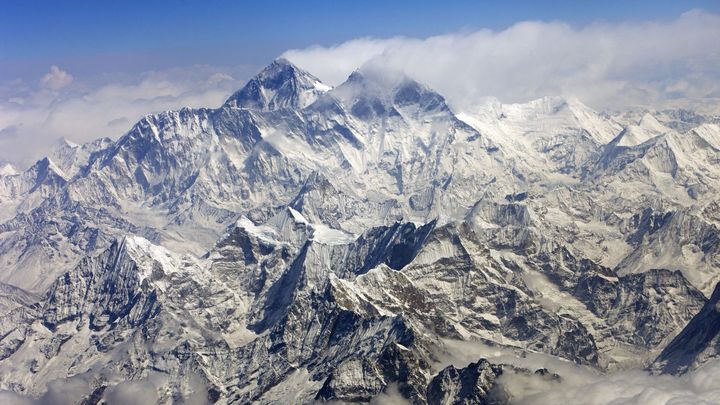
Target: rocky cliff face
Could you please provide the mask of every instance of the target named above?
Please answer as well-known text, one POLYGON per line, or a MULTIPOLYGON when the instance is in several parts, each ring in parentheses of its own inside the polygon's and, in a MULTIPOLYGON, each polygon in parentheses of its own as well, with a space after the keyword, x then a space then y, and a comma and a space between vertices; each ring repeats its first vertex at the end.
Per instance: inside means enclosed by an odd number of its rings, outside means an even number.
POLYGON ((449 366, 441 371, 438 375, 434 377, 428 387, 428 404, 437 405, 483 404, 483 405, 508 403, 507 401, 496 388, 496 380, 503 372, 503 368, 492 364, 483 359, 475 363, 472 363, 466 367, 458 370, 453 366, 449 366))
POLYGON ((711 297, 697 314, 677 336, 666 346, 653 365, 653 369, 673 374, 684 373, 698 367, 710 359, 717 357, 720 353, 720 310, 718 306, 720 299, 720 286, 717 286, 711 297))

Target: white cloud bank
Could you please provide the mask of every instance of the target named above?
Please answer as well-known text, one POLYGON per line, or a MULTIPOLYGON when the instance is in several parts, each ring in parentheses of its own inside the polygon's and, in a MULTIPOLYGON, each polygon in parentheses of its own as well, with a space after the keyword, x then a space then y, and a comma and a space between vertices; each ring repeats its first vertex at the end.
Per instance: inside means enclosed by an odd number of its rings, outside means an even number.
POLYGON ((623 371, 605 375, 579 372, 568 366, 560 383, 550 382, 528 384, 528 380, 519 379, 514 381, 509 378, 501 377, 501 382, 514 396, 514 403, 521 405, 552 404, 585 405, 720 405, 720 362, 715 360, 698 369, 680 377, 668 375, 653 375, 640 370, 623 371))
POLYGON ((562 404, 569 405, 720 405, 720 359, 713 359, 699 368, 681 376, 667 375, 654 375, 639 369, 624 370, 602 374, 597 370, 541 353, 525 353, 522 357, 510 348, 492 347, 476 342, 445 340, 446 352, 436 354, 440 360, 437 368, 443 368, 451 363, 456 367, 465 367, 469 363, 484 357, 494 364, 510 364, 533 371, 545 367, 551 372, 561 375, 561 381, 548 381, 509 372, 500 377, 499 382, 507 392, 511 394, 513 404, 528 405, 562 404))
POLYGON ((579 29, 560 22, 521 22, 501 31, 484 30, 436 36, 425 39, 401 38, 380 39, 363 38, 328 47, 315 47, 287 51, 283 56, 333 85, 340 83, 356 68, 365 64, 403 71, 410 76, 429 85, 447 97, 456 108, 467 108, 484 96, 494 96, 505 102, 521 102, 547 95, 573 95, 596 109, 617 109, 632 106, 644 106, 652 108, 677 107, 705 108, 712 103, 717 107, 720 94, 720 15, 691 10, 672 21, 616 24, 596 23, 579 29))

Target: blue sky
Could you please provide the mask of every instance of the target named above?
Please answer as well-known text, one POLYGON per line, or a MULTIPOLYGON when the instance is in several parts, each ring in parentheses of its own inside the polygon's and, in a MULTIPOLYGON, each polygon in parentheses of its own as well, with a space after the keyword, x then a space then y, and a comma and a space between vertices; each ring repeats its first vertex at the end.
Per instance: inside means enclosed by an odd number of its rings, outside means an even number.
POLYGON ((0 78, 35 76, 46 70, 48 63, 59 64, 81 75, 112 71, 134 72, 198 63, 221 64, 262 64, 289 48, 300 48, 315 44, 328 45, 363 36, 382 37, 398 36, 423 37, 457 31, 484 28, 499 30, 519 21, 534 20, 550 21, 559 20, 574 25, 584 25, 597 21, 611 22, 672 19, 688 9, 720 10, 720 2, 716 0, 574 1, 409 1, 320 1, 71 1, 3 0, 0 16, 0 78))

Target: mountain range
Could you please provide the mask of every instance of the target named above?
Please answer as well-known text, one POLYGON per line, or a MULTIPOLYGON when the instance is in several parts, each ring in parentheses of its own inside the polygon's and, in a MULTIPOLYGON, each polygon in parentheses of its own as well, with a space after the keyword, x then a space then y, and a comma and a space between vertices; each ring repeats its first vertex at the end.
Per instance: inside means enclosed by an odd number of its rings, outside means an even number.
POLYGON ((276 59, 218 108, 169 111, 144 117, 116 141, 106 137, 80 146, 62 139, 48 156, 23 171, 6 165, 0 175, 0 389, 31 397, 95 405, 131 391, 145 394, 144 402, 255 403, 369 402, 390 394, 414 404, 508 403, 518 398, 508 379, 534 380, 534 384, 555 384, 564 376, 552 370, 493 363, 478 355, 459 366, 444 359, 462 354, 459 343, 512 350, 519 358, 538 352, 604 373, 639 367, 658 373, 686 374, 718 356, 720 349, 719 283, 720 279, 720 119, 682 110, 598 113, 574 98, 548 97, 517 105, 489 99, 457 112, 442 95, 400 73, 359 68, 334 88, 284 59, 276 59))

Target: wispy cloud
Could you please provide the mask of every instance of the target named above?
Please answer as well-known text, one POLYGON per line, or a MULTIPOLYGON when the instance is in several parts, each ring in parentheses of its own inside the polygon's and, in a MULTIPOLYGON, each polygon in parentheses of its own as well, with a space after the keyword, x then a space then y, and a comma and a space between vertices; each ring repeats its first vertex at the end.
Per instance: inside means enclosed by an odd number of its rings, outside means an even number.
POLYGON ((703 107, 720 99, 720 16, 700 11, 690 11, 671 21, 619 24, 598 23, 579 28, 560 22, 521 22, 501 31, 484 30, 443 35, 424 39, 406 38, 375 39, 362 38, 328 47, 317 46, 287 51, 285 57, 332 84, 340 83, 358 66, 371 65, 400 70, 445 94, 456 107, 466 108, 484 96, 495 96, 506 102, 520 102, 546 95, 572 95, 598 109, 612 109, 633 106, 645 106, 658 108, 678 106, 703 107))
POLYGON ((35 81, 12 80, 0 83, 0 161, 7 161, 24 166, 43 156, 54 142, 63 137, 75 142, 83 142, 103 137, 117 138, 129 129, 133 123, 146 114, 184 107, 215 107, 220 105, 228 95, 235 91, 255 68, 241 67, 228 68, 198 65, 187 67, 148 72, 135 76, 117 74, 84 80, 74 77, 71 73, 58 66, 50 66, 49 72, 35 81))
POLYGON ((54 65, 50 67, 50 71, 42 77, 41 81, 41 85, 45 88, 53 90, 59 90, 71 84, 74 78, 67 72, 61 69, 57 66, 54 65))

